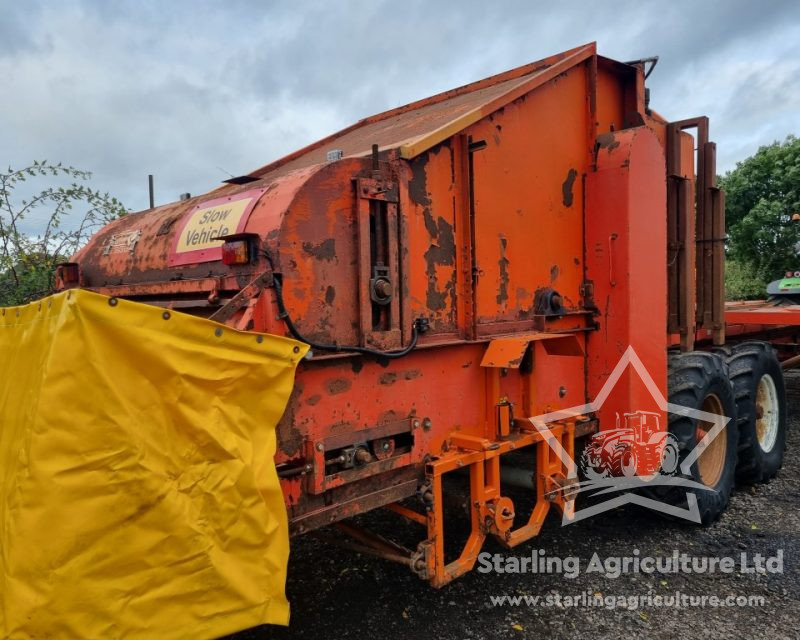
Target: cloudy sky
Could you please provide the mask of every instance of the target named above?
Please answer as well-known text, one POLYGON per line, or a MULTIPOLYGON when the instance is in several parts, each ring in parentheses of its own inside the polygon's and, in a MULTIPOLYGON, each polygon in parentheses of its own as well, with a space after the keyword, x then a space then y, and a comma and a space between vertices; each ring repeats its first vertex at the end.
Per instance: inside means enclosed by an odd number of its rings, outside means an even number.
POLYGON ((548 2, 317 1, 278 2, 231 0, 225 2, 4 0, 0 5, 0 164, 16 166, 37 159, 59 160, 94 172, 93 185, 118 196, 133 211, 147 207, 147 173, 155 174, 157 203, 172 201, 182 192, 203 193, 230 175, 241 175, 360 118, 595 40, 601 54, 624 61, 658 54, 661 62, 649 80, 653 108, 673 120, 708 114, 721 170, 729 169, 763 144, 800 132, 800 4, 793 1, 728 1, 548 2))

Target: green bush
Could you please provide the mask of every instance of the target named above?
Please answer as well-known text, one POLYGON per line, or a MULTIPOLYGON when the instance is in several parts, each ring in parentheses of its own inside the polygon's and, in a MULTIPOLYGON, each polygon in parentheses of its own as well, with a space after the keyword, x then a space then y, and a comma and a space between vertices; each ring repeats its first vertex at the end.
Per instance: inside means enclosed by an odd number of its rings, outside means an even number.
POLYGON ((766 289, 767 283, 763 277, 758 276, 755 269, 749 264, 734 260, 729 258, 726 262, 725 278, 726 296, 727 300, 745 300, 762 299, 766 298, 766 289))

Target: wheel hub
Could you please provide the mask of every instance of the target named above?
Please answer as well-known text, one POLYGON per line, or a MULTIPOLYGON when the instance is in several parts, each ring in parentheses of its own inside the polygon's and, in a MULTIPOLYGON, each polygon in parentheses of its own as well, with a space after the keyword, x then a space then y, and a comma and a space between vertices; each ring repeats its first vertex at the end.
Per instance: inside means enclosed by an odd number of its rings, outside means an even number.
MULTIPOLYGON (((711 440, 697 459, 698 468, 701 480, 708 487, 715 487, 720 480, 724 468, 727 451, 727 439, 725 431, 727 426, 722 429, 724 430, 711 440)), ((709 394, 704 400, 701 407, 703 412, 724 416, 721 400, 715 394, 709 394)), ((696 431, 696 442, 699 443, 715 426, 713 421, 698 420, 696 431)))
POLYGON ((772 377, 765 373, 760 379, 757 387, 756 400, 756 435, 761 449, 766 453, 772 450, 776 443, 779 429, 780 415, 780 409, 776 385, 772 377))

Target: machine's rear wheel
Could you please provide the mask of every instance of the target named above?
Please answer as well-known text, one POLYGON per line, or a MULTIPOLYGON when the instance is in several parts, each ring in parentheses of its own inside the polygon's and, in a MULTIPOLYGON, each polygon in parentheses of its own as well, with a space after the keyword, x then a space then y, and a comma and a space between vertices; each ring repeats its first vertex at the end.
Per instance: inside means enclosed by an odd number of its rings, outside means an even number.
POLYGON ((696 496, 702 524, 707 524, 717 519, 727 506, 734 483, 737 449, 736 403, 726 364, 718 355, 704 352, 692 352, 670 356, 668 386, 670 403, 681 406, 731 418, 721 432, 712 439, 697 459, 691 464, 687 474, 682 468, 686 459, 699 443, 714 427, 713 421, 671 413, 669 417, 669 431, 677 444, 679 455, 677 475, 704 485, 708 489, 688 488, 680 485, 664 488, 665 492, 658 496, 665 502, 685 508, 687 504, 687 492, 696 496))
POLYGON ((737 407, 739 438, 736 478, 739 483, 747 484, 767 481, 775 477, 782 464, 785 449, 787 418, 785 387, 782 369, 774 350, 768 343, 751 341, 726 347, 724 351, 735 393, 737 407))

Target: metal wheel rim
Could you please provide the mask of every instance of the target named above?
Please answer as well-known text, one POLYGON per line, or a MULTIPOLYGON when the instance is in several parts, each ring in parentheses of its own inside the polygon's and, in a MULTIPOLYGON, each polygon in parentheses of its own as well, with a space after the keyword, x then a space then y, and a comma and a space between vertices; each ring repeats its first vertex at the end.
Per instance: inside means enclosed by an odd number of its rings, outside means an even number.
POLYGON ((756 433, 758 442, 763 452, 770 452, 776 444, 779 429, 780 417, 780 408, 776 386, 772 377, 766 373, 760 378, 756 392, 756 433))
MULTIPOLYGON (((697 459, 698 470, 702 483, 709 487, 714 487, 720 481, 725 464, 727 449, 726 425, 721 433, 714 437, 697 459)), ((704 400, 701 407, 701 411, 722 416, 724 415, 721 400, 714 394, 709 394, 704 400)), ((715 426, 713 422, 698 420, 696 431, 696 442, 699 443, 715 426)))

